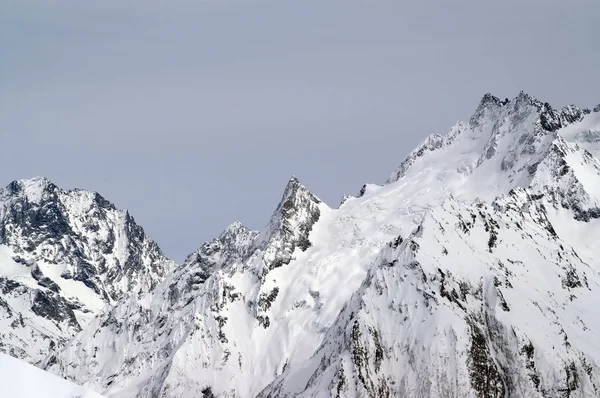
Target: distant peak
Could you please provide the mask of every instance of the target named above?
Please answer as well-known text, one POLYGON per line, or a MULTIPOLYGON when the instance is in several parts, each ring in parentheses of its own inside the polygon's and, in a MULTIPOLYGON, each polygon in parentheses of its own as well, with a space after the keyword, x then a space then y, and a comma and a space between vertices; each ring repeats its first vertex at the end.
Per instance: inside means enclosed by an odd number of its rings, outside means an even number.
POLYGON ((25 197, 30 201, 35 202, 40 202, 45 194, 52 192, 58 187, 45 177, 32 177, 32 178, 16 180, 12 182, 7 186, 5 191, 10 195, 21 195, 25 197))
POLYGON ((48 178, 41 176, 32 177, 15 181, 19 184, 24 187, 35 188, 39 188, 44 189, 50 187, 56 187, 48 178))
POLYGON ((303 187, 298 178, 294 175, 292 175, 288 181, 288 182, 286 186, 286 190, 290 188, 292 188, 303 187))
POLYGON ((51 183, 51 182, 47 177, 43 176, 35 176, 33 177, 16 180, 19 182, 24 183, 30 182, 31 183, 46 183, 44 184, 51 183))
POLYGON ((227 230, 235 229, 244 228, 243 224, 239 221, 235 221, 231 223, 226 229, 227 230))
POLYGON ((530 100, 535 100, 535 98, 527 93, 525 91, 521 90, 516 98, 518 100, 527 100, 532 101, 530 100))
POLYGON ((568 106, 558 110, 553 108, 548 102, 544 102, 529 94, 521 90, 517 96, 509 101, 508 99, 502 100, 490 93, 486 93, 481 100, 476 110, 470 120, 471 126, 476 127, 480 125, 485 118, 490 117, 500 109, 511 103, 511 111, 521 109, 528 107, 533 107, 540 115, 542 126, 545 130, 554 131, 557 129, 580 119, 582 114, 586 114, 590 111, 573 106, 568 106), (546 122, 551 120, 551 124, 546 122))
POLYGON ((511 101, 507 98, 503 100, 496 96, 488 92, 482 98, 477 108, 479 110, 485 108, 505 106, 511 102, 518 104, 529 104, 534 105, 538 107, 545 105, 549 106, 547 103, 545 104, 540 101, 533 96, 521 90, 517 96, 511 101))
POLYGON ((502 100, 495 96, 490 93, 486 93, 480 101, 478 106, 470 119, 470 123, 475 126, 479 124, 480 119, 487 113, 494 110, 504 106, 509 103, 509 99, 502 100))
POLYGON ((225 237, 229 235, 234 235, 243 232, 250 231, 239 221, 234 221, 226 227, 224 231, 221 233, 220 238, 225 237))
POLYGON ((490 105, 500 106, 504 106, 510 102, 507 98, 503 100, 502 100, 498 97, 490 93, 485 93, 480 102, 479 107, 482 107, 490 105))
POLYGON ((502 102, 499 98, 488 92, 489 93, 484 94, 484 95, 481 100, 480 103, 479 107, 485 106, 491 104, 495 104, 493 105, 499 104, 502 102))
POLYGON ((321 201, 314 195, 304 186, 300 182, 296 176, 291 176, 287 184, 282 198, 278 207, 278 211, 282 208, 283 204, 291 198, 301 196, 306 196, 310 198, 313 202, 320 203, 321 201))
POLYGON ((234 221, 222 232, 218 239, 220 241, 227 246, 231 248, 239 246, 241 242, 247 242, 243 245, 248 246, 251 241, 258 235, 258 231, 253 231, 244 226, 240 221, 234 221))

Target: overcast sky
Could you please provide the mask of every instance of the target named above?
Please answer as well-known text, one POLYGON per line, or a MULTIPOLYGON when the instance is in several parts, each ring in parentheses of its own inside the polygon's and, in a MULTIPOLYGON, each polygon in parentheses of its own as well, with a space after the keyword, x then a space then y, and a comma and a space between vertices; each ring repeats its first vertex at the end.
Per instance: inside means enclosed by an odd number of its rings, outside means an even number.
POLYGON ((573 103, 590 108, 600 102, 600 1, 429 1, 425 2, 332 0, 272 1, 101 1, 2 0, 0 6, 0 186, 16 179, 45 175, 63 188, 79 187, 98 191, 121 208, 126 208, 167 253, 178 261, 236 219, 254 229, 262 229, 274 209, 291 174, 331 206, 337 206, 343 194, 355 194, 365 182, 382 183, 412 148, 431 133, 445 133, 458 120, 467 120, 484 93, 491 92, 501 97, 515 97, 521 89, 557 106, 573 103))

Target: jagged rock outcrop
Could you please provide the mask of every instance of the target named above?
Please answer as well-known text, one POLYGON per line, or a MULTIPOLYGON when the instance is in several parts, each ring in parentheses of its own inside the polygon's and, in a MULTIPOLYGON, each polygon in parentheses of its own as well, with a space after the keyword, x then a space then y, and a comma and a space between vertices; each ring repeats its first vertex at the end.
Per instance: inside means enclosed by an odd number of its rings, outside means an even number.
POLYGON ((320 214, 319 205, 321 201, 298 182, 297 177, 292 177, 286 187, 282 198, 271 218, 270 222, 256 249, 263 251, 262 260, 266 263, 262 273, 267 273, 273 269, 289 263, 296 248, 304 251, 312 245, 308 236, 314 224, 319 220, 320 214))
POLYGON ((45 178, 36 178, 14 182, 0 192, 1 217, 0 222, 0 243, 10 247, 17 257, 25 261, 41 261, 51 264, 65 264, 60 277, 82 282, 96 294, 109 301, 116 301, 126 293, 142 293, 152 289, 170 268, 172 264, 162 253, 154 241, 147 237, 127 211, 121 211, 97 193, 78 189, 67 191, 62 190, 45 178))

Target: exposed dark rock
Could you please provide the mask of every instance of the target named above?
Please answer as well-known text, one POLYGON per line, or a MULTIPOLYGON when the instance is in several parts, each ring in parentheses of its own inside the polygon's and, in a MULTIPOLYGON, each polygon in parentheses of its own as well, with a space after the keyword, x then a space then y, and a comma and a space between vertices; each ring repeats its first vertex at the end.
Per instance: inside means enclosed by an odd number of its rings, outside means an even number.
POLYGON ((42 271, 40 270, 38 265, 34 264, 31 269, 31 276, 37 281, 40 286, 45 287, 57 293, 60 291, 59 286, 49 278, 43 275, 42 271))
POLYGON ((358 198, 362 197, 366 193, 367 187, 367 186, 368 185, 364 184, 358 194, 357 197, 358 198))
POLYGON ((579 375, 577 371, 577 367, 573 361, 569 362, 571 363, 566 364, 564 369, 566 377, 565 385, 559 388, 558 387, 558 392, 562 393, 562 396, 566 398, 571 398, 571 393, 577 390, 579 386, 579 375))
POLYGON ((540 378, 535 365, 534 353, 535 351, 534 347, 531 342, 530 342, 525 345, 521 348, 521 353, 525 355, 526 358, 525 363, 526 368, 529 373, 529 377, 531 381, 534 385, 537 390, 539 391, 540 382, 540 378))
POLYGON ((259 298, 257 305, 261 311, 267 311, 275 300, 279 292, 279 288, 278 287, 274 287, 269 293, 262 293, 259 298))
POLYGON ((40 290, 36 292, 31 308, 32 311, 37 315, 53 321, 58 324, 64 321, 66 321, 68 325, 80 331, 81 328, 69 304, 61 297, 53 293, 45 292, 40 290))
POLYGON ((257 322, 266 329, 270 326, 270 320, 268 316, 259 315, 255 318, 259 321, 257 322))
POLYGON ((202 394, 202 398, 216 398, 216 396, 214 395, 210 386, 206 386, 208 387, 203 388, 201 392, 202 394))
MULTIPOLYGON (((122 297, 125 293, 134 289, 139 282, 139 278, 145 274, 152 283, 161 278, 171 263, 162 253, 153 241, 146 237, 143 231, 126 212, 125 215, 125 238, 128 244, 126 258, 122 265, 116 258, 112 264, 107 264, 107 255, 114 255, 113 250, 116 243, 116 234, 114 216, 122 213, 99 194, 78 189, 64 191, 45 179, 44 178, 16 181, 0 191, 0 196, 3 200, 3 215, 0 219, 0 242, 9 246, 17 253, 15 257, 19 262, 29 266, 40 260, 53 264, 63 263, 71 265, 60 277, 81 281, 101 297, 116 300, 122 297), (128 283, 126 290, 116 287, 124 278, 128 283), (84 212, 72 203, 79 203, 89 209, 84 212)), ((58 292, 58 286, 40 276, 36 279, 41 285, 58 292)))
POLYGON ((467 318, 471 331, 471 344, 468 362, 471 384, 476 393, 479 398, 501 398, 505 397, 505 386, 500 372, 492 356, 488 347, 488 343, 484 333, 480 326, 472 319, 467 318))
POLYGON ((582 284, 578 274, 577 274, 576 270, 572 267, 568 267, 566 270, 565 275, 562 279, 562 287, 570 289, 582 287, 582 284))

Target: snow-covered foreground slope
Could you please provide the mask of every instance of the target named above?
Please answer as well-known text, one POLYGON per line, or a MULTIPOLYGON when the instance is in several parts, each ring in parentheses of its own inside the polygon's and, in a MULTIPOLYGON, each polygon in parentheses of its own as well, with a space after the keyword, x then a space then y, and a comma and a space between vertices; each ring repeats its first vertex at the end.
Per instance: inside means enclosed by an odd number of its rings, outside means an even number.
POLYGON ((51 397, 56 398, 103 398, 100 394, 96 393, 51 374, 15 358, 0 353, 0 397, 29 398, 51 397))
POLYGON ((346 198, 340 207, 332 210, 292 177, 266 229, 257 234, 235 222, 213 241, 205 244, 147 294, 129 298, 92 320, 64 349, 48 357, 45 368, 113 397, 188 397, 207 396, 238 397, 320 396, 359 397, 412 396, 417 397, 600 396, 599 298, 600 218, 600 162, 593 155, 588 132, 595 128, 597 113, 571 106, 558 110, 523 93, 509 101, 485 95, 469 123, 459 123, 445 136, 433 135, 407 157, 383 186, 366 185, 357 197, 346 198))
POLYGON ((33 363, 40 361, 75 335, 103 308, 130 294, 141 296, 152 289, 174 265, 146 235, 127 212, 119 210, 97 193, 78 189, 70 191, 62 190, 43 177, 16 181, 0 191, 0 351, 33 363))

